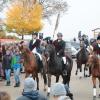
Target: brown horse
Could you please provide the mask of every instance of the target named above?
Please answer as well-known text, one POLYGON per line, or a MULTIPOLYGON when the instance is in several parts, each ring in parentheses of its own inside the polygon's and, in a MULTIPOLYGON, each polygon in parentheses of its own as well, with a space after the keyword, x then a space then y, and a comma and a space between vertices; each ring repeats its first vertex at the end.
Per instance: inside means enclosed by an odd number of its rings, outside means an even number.
MULTIPOLYGON (((92 55, 90 55, 88 60, 87 64, 90 68, 91 69, 91 73, 93 85, 93 96, 95 99, 96 95, 96 78, 98 78, 99 82, 99 89, 100 87, 100 60, 98 56, 94 54, 92 55)), ((99 95, 100 97, 100 94, 99 95)))
MULTIPOLYGON (((19 49, 21 50, 22 56, 24 60, 24 62, 23 60, 25 70, 26 76, 27 77, 31 75, 33 75, 31 76, 35 79, 36 77, 37 85, 37 89, 39 89, 39 82, 38 73, 40 72, 39 67, 38 63, 37 65, 36 56, 29 50, 30 49, 25 46, 20 46, 19 49)), ((43 70, 43 72, 42 75, 43 73, 44 82, 45 86, 47 84, 46 75, 44 72, 43 70)))

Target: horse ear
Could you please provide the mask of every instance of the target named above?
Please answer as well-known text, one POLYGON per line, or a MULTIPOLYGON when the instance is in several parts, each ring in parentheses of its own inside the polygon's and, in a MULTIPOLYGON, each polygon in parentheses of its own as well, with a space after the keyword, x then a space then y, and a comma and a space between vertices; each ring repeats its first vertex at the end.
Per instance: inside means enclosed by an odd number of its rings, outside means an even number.
POLYGON ((23 50, 23 46, 21 44, 19 47, 20 52, 21 51, 23 50))

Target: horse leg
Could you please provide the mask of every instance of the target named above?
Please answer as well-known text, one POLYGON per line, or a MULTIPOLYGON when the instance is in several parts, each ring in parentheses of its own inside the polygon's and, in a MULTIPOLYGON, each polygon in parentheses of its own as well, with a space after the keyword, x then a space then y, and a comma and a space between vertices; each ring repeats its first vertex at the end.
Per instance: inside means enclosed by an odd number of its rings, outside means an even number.
POLYGON ((64 87, 65 85, 66 92, 67 94, 65 95, 69 96, 70 99, 73 100, 73 95, 70 91, 69 88, 69 84, 70 80, 71 72, 69 74, 68 72, 66 76, 64 75, 62 75, 63 81, 64 87))
POLYGON ((44 91, 46 91, 47 79, 46 75, 47 74, 43 73, 44 85, 44 91))
POLYGON ((56 78, 56 84, 59 80, 59 75, 57 75, 56 78))
POLYGON ((92 77, 93 87, 93 96, 95 99, 96 95, 96 77, 92 77))
POLYGON ((84 70, 84 77, 88 77, 89 75, 89 70, 87 69, 89 69, 86 65, 85 63, 84 70))
POLYGON ((37 90, 39 90, 39 83, 38 72, 36 75, 37 86, 37 90))
MULTIPOLYGON (((99 82, 99 92, 100 90, 100 77, 98 78, 99 82)), ((99 98, 100 96, 100 91, 99 93, 99 98)))
POLYGON ((79 74, 78 73, 78 69, 79 69, 78 65, 79 65, 77 61, 77 67, 75 75, 79 74))
POLYGON ((82 64, 80 64, 79 67, 80 70, 79 75, 80 80, 82 77, 82 64))
POLYGON ((51 84, 51 74, 48 74, 48 89, 47 96, 51 95, 50 94, 50 90, 51 84))
POLYGON ((84 70, 84 77, 87 77, 86 72, 85 74, 86 70, 86 65, 85 63, 84 70))

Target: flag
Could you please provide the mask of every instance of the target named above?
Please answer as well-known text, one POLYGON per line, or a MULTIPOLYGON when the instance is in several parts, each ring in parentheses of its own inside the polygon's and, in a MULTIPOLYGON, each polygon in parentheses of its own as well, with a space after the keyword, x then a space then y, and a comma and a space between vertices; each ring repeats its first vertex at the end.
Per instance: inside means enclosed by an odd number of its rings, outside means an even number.
POLYGON ((57 17, 56 23, 55 26, 55 30, 57 30, 59 24, 60 12, 57 17))
POLYGON ((57 29, 59 24, 60 14, 61 13, 58 13, 56 23, 55 25, 53 37, 54 37, 55 32, 57 29))

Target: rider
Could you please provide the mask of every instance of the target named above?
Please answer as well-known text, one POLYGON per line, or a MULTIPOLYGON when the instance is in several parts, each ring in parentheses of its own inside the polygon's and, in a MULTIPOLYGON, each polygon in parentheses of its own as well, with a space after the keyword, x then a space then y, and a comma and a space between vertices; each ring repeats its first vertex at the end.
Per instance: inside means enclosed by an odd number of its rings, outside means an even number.
POLYGON ((39 38, 38 40, 38 32, 37 34, 36 32, 32 34, 32 40, 30 40, 29 45, 29 49, 40 58, 38 59, 39 65, 42 65, 40 66, 42 69, 43 65, 42 62, 42 58, 41 53, 42 53, 40 48, 40 44, 41 42, 39 38))
POLYGON ((98 35, 96 43, 93 45, 93 50, 94 54, 97 54, 100 59, 100 35, 98 35))
POLYGON ((63 69, 63 74, 67 74, 66 71, 66 66, 65 68, 66 64, 66 58, 64 53, 65 47, 65 41, 61 38, 63 37, 62 33, 59 32, 57 35, 57 38, 53 43, 55 47, 56 53, 58 56, 62 57, 64 66, 63 69))

